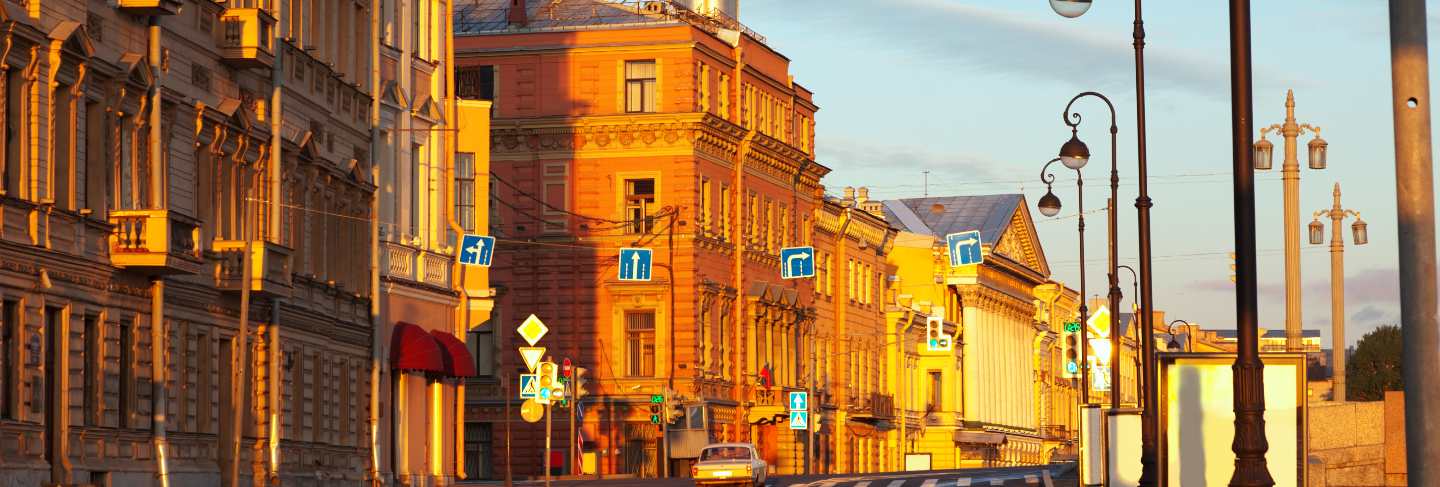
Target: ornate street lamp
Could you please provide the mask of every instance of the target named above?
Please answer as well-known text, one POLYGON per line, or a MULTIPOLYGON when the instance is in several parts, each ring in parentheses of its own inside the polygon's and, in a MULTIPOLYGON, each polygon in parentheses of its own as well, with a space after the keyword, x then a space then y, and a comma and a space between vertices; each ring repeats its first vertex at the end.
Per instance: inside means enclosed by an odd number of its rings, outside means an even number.
POLYGON ((1342 236, 1341 224, 1345 218, 1353 216, 1357 219, 1352 225, 1353 238, 1356 245, 1365 245, 1368 241, 1366 225, 1357 211, 1346 209, 1341 206, 1341 197, 1340 186, 1337 182, 1334 187, 1332 207, 1314 212, 1314 220, 1309 226, 1311 244, 1322 245, 1324 226, 1318 218, 1327 217, 1332 221, 1330 249, 1331 263, 1332 363, 1333 376, 1332 399, 1336 401, 1345 401, 1346 393, 1345 370, 1345 342, 1344 281, 1343 260, 1344 244, 1342 236))
MULTIPOLYGON (((1282 168, 1283 180, 1286 291, 1286 350, 1296 352, 1302 350, 1301 333, 1302 328, 1300 247, 1299 212, 1299 193, 1300 167, 1297 156, 1299 136, 1307 132, 1315 136, 1308 144, 1308 164, 1311 169, 1324 169, 1327 165, 1327 155, 1328 144, 1320 136, 1320 127, 1296 122, 1295 113, 1295 101, 1292 90, 1287 92, 1286 103, 1286 116, 1283 123, 1271 125, 1260 130, 1260 140, 1254 144, 1255 170, 1270 169, 1273 152, 1270 142, 1264 138, 1268 133, 1277 132, 1284 138, 1284 151, 1282 168)), ((1312 243, 1317 240, 1316 231, 1312 226, 1310 230, 1312 243)))
MULTIPOLYGON (((1083 199, 1083 178, 1080 170, 1076 167, 1077 201, 1079 209, 1077 230, 1078 234, 1080 266, 1080 293, 1079 322, 1081 326, 1080 346, 1081 396, 1082 403, 1089 404, 1089 396, 1088 331, 1085 327, 1089 317, 1085 299, 1087 291, 1085 264, 1085 245, 1084 232, 1085 228, 1083 199)), ((1055 176, 1048 171, 1052 164, 1058 161, 1064 162, 1060 157, 1047 162, 1042 168, 1041 179, 1047 186, 1047 192, 1039 201, 1037 205, 1041 213, 1048 217, 1056 217, 1062 206, 1061 200, 1051 191, 1055 176)))
POLYGON ((1080 120, 1079 114, 1073 114, 1075 121, 1072 125, 1072 137, 1066 142, 1062 146, 1058 154, 1059 158, 1066 167, 1078 170, 1084 167, 1087 163, 1090 157, 1090 153, 1086 144, 1078 139, 1076 127, 1080 120))
POLYGON ((1194 335, 1191 323, 1182 319, 1176 319, 1171 322, 1167 328, 1167 334, 1171 337, 1167 346, 1172 352, 1181 351, 1193 351, 1193 345, 1194 335), (1187 339, 1184 345, 1180 344, 1176 338, 1175 325, 1183 323, 1187 333, 1187 339))

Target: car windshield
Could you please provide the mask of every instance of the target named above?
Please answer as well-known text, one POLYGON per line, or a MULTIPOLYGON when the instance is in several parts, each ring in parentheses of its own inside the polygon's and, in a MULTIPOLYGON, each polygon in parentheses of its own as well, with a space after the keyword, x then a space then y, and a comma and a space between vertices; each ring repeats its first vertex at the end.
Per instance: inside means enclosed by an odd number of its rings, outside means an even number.
POLYGON ((727 446, 725 447, 712 447, 704 449, 700 456, 700 461, 719 460, 746 460, 750 459, 750 449, 739 446, 727 446))

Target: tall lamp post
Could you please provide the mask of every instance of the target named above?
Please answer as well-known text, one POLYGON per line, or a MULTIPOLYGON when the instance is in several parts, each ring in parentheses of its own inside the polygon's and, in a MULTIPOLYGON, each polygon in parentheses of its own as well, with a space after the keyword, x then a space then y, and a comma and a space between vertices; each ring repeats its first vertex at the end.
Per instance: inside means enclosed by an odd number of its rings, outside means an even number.
POLYGON ((1042 168, 1041 179, 1047 186, 1047 193, 1038 200, 1037 207, 1043 216, 1052 217, 1058 215, 1062 206, 1060 199, 1050 191, 1056 176, 1048 172, 1051 165, 1060 160, 1066 167, 1074 170, 1076 174, 1077 202, 1079 208, 1077 230, 1079 238, 1080 282, 1080 290, 1079 323, 1081 328, 1079 341, 1080 351, 1078 368, 1081 375, 1081 404, 1089 404, 1089 396, 1088 331, 1085 327, 1089 317, 1087 304, 1085 298, 1087 291, 1085 264, 1085 244, 1084 233, 1085 229, 1083 197, 1083 178, 1080 169, 1086 161, 1080 160, 1078 166, 1072 166, 1059 157, 1047 162, 1042 168))
POLYGON ((1314 212, 1314 219, 1309 225, 1309 240, 1312 245, 1324 244, 1323 238, 1324 224, 1320 221, 1321 217, 1330 217, 1332 230, 1330 243, 1331 271, 1332 355, 1333 385, 1332 392, 1334 401, 1341 402, 1346 400, 1345 364, 1344 267, 1343 260, 1344 244, 1341 228, 1341 224, 1346 217, 1353 216, 1357 219, 1352 224, 1353 238, 1355 245, 1365 245, 1368 241, 1367 225, 1357 211, 1345 209, 1341 206, 1341 196, 1340 185, 1336 182, 1333 192, 1333 207, 1314 212))
MULTIPOLYGON (((1148 197, 1146 99, 1144 59, 1145 33, 1141 0, 1134 0, 1134 16, 1132 34, 1135 63, 1137 160, 1138 168, 1138 196, 1135 202, 1138 213, 1140 272, 1140 291, 1142 336, 1146 344, 1141 350, 1143 371, 1141 380, 1149 387, 1157 383, 1153 341, 1153 283, 1149 212, 1153 201, 1148 197)), ((1158 441, 1160 424, 1158 420, 1158 403, 1156 394, 1145 394, 1142 419, 1142 474, 1138 485, 1145 487, 1159 485, 1158 454, 1158 441)), ((1050 0, 1050 5, 1060 15, 1071 18, 1083 15, 1092 4, 1092 0, 1050 0)))
POLYGON ((1299 215, 1299 190, 1300 168, 1297 155, 1298 136, 1306 131, 1315 136, 1308 144, 1308 162, 1311 169, 1325 169, 1328 144, 1320 137, 1320 127, 1297 123, 1294 114, 1295 103, 1292 90, 1287 90, 1286 103, 1286 118, 1282 124, 1276 124, 1260 129, 1260 140, 1254 144, 1255 170, 1268 170, 1272 167, 1273 155, 1273 144, 1266 139, 1266 134, 1275 131, 1281 134, 1284 140, 1284 158, 1282 168, 1284 207, 1284 220, 1286 287, 1286 350, 1290 352, 1302 351, 1301 286, 1299 215))

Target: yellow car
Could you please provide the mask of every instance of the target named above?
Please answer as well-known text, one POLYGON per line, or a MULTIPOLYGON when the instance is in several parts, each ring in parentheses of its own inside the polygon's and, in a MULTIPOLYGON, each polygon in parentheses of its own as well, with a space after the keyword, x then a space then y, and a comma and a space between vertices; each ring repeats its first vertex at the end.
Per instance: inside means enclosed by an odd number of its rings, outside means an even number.
POLYGON ((753 445, 746 443, 724 443, 706 446, 700 453, 698 461, 692 468, 692 476, 697 486, 703 487, 720 486, 732 486, 759 487, 764 485, 767 479, 768 466, 764 460, 759 459, 753 445))

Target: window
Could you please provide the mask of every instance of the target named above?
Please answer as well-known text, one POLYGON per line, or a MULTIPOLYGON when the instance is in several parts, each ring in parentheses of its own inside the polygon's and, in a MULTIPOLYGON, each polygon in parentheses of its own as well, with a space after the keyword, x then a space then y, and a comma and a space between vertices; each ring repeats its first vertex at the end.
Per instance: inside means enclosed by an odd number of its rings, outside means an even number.
POLYGON ((656 112, 656 63, 653 59, 648 61, 627 61, 625 65, 625 101, 626 105, 625 111, 631 113, 651 113, 656 112))
POLYGON ((483 479, 493 478, 494 474, 492 462, 493 444, 493 423, 468 422, 465 424, 464 439, 465 470, 468 478, 483 479))
POLYGON ((645 311, 631 311, 625 313, 627 376, 634 377, 653 377, 655 362, 655 313, 652 309, 645 311))
POLYGON ((629 224, 630 234, 649 234, 653 228, 653 219, 649 216, 655 203, 655 180, 650 178, 644 179, 625 179, 625 217, 629 224))
POLYGON ((20 339, 22 329, 20 307, 20 302, 15 300, 5 300, 0 306, 0 418, 7 419, 19 419, 17 413, 18 408, 17 399, 19 388, 17 372, 19 368, 19 362, 21 346, 20 339))
POLYGON ((730 233, 731 192, 728 185, 721 184, 718 207, 717 230, 720 234, 719 239, 722 241, 728 241, 730 233))
POLYGON ((134 134, 132 129, 134 116, 130 115, 121 118, 120 137, 120 151, 118 164, 119 184, 117 208, 122 209, 136 209, 135 187, 136 171, 134 157, 134 134))
POLYGON ((496 200, 499 194, 499 186, 497 181, 493 176, 488 178, 489 190, 489 194, 488 209, 489 217, 488 221, 489 225, 489 230, 492 235, 500 235, 499 230, 502 226, 500 207, 496 200))
POLYGON ((718 348, 716 363, 720 364, 721 374, 723 378, 727 378, 731 377, 731 372, 732 362, 728 354, 731 334, 730 329, 730 308, 728 305, 721 308, 718 319, 718 329, 715 335, 716 343, 715 347, 718 348))
POLYGON ((132 420, 131 416, 134 391, 134 328, 133 324, 134 318, 122 318, 119 323, 119 373, 118 424, 120 428, 130 427, 132 420))
POLYGON ((710 99, 710 69, 708 65, 698 62, 699 66, 697 70, 699 80, 697 84, 699 111, 703 112, 707 112, 711 111, 712 105, 710 99))
POLYGON ((699 228, 706 233, 712 233, 715 229, 712 214, 713 210, 712 187, 710 178, 702 176, 700 184, 700 210, 697 218, 699 221, 699 228))
POLYGON ((83 326, 84 340, 83 367, 83 396, 84 424, 95 426, 99 424, 103 385, 100 373, 103 358, 101 354, 103 337, 100 336, 100 321, 98 316, 91 314, 84 317, 83 326))
POLYGON ((420 231, 419 223, 421 199, 420 194, 423 188, 422 157, 424 146, 414 143, 410 155, 410 184, 408 189, 409 195, 409 204, 404 213, 407 217, 409 222, 409 236, 418 236, 420 231))
POLYGON ((5 85, 6 95, 4 105, 5 128, 4 139, 4 159, 0 164, 4 164, 3 185, 4 192, 13 197, 24 197, 25 169, 21 150, 27 125, 24 119, 24 100, 26 80, 19 68, 6 71, 5 85))
POLYGON ((489 323, 469 332, 467 343, 474 358, 477 376, 484 377, 493 377, 495 373, 495 344, 493 326, 498 320, 492 318, 489 323))
POLYGON ((765 228, 764 233, 764 250, 770 252, 774 252, 777 240, 776 210, 775 203, 767 198, 765 205, 764 224, 765 228))
POLYGON ((937 411, 942 405, 942 389, 943 385, 942 378, 942 372, 938 370, 928 370, 929 383, 929 387, 926 406, 926 411, 937 411))
POLYGON ((730 95, 729 76, 722 73, 719 78, 719 114, 724 118, 728 120, 732 119, 730 112, 730 95))
POLYGON ((456 93, 459 98, 464 99, 493 101, 495 97, 495 66, 491 65, 473 66, 459 68, 456 73, 456 93))
POLYGON ((569 208, 568 203, 568 166, 563 163, 544 165, 543 197, 546 205, 542 212, 546 217, 544 224, 544 231, 554 233, 562 233, 567 230, 569 220, 567 212, 569 208))
POLYGON ((109 163, 107 158, 109 143, 109 133, 105 105, 97 100, 90 100, 86 102, 85 121, 85 176, 83 189, 77 192, 77 196, 84 198, 79 207, 92 209, 91 217, 100 220, 107 219, 106 209, 110 194, 107 186, 110 179, 109 163))
POLYGON ((455 213, 462 229, 468 233, 473 233, 476 228, 475 161, 475 154, 470 152, 456 152, 455 157, 455 174, 454 178, 455 190, 455 213))
POLYGON ((73 150, 72 145, 76 128, 72 88, 69 84, 60 83, 54 90, 54 102, 56 120, 52 124, 51 142, 53 151, 50 198, 56 207, 67 210, 73 210, 72 187, 73 150))

